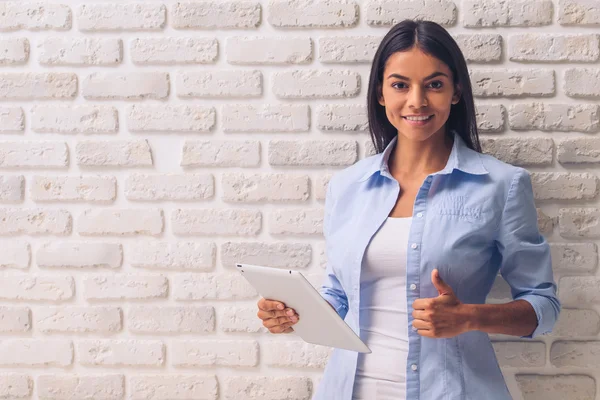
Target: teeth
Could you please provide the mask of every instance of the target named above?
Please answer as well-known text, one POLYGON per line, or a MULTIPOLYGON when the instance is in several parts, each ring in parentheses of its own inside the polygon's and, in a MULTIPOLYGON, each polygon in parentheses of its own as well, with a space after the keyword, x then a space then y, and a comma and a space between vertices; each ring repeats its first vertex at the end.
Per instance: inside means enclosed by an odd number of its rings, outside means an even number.
POLYGON ((412 117, 406 116, 408 117, 404 117, 408 120, 415 121, 423 121, 429 119, 430 116, 422 117, 412 117))

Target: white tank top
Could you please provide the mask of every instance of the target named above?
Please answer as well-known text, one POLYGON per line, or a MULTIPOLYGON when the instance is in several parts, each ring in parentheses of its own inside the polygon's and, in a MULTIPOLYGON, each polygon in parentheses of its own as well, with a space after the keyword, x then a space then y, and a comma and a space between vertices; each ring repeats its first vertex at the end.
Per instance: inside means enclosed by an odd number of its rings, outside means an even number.
POLYGON ((360 283, 360 336, 373 352, 369 354, 359 354, 352 400, 405 400, 406 369, 408 350, 408 329, 406 281, 407 247, 412 218, 388 218, 371 240, 363 258, 360 283))

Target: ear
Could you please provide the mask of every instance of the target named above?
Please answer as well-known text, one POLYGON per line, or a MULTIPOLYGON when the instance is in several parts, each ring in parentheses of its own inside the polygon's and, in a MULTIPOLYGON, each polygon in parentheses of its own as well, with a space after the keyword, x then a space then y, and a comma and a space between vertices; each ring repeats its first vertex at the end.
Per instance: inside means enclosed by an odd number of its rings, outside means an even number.
POLYGON ((378 101, 380 105, 385 107, 385 102, 382 93, 382 86, 380 85, 378 85, 377 89, 378 97, 378 101))
POLYGON ((459 85, 455 85, 455 88, 454 93, 452 97, 452 105, 454 105, 458 103, 460 101, 462 93, 461 87, 459 85))

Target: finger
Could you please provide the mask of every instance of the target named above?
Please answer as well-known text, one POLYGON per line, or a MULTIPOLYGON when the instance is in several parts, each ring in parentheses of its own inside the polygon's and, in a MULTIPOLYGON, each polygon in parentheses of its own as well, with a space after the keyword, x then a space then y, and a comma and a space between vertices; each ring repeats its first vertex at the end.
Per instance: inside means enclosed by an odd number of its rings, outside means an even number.
POLYGON ((415 320, 416 319, 428 322, 432 321, 431 320, 429 313, 425 311, 420 310, 416 310, 412 312, 412 315, 415 320))
POLYGON ((272 333, 282 333, 288 329, 290 328, 290 326, 286 324, 282 325, 279 325, 268 329, 272 333))
POLYGON ((453 292, 450 286, 442 280, 441 276, 440 278, 439 270, 435 269, 432 272, 431 276, 432 282, 435 287, 438 291, 439 295, 449 294, 453 292))
POLYGON ((285 304, 279 301, 274 300, 262 299, 261 299, 258 304, 259 308, 265 311, 278 310, 284 310, 285 308, 285 304))
POLYGON ((259 309, 257 313, 258 318, 262 319, 262 320, 271 318, 286 317, 291 317, 296 316, 297 318, 297 315, 293 309, 280 310, 264 311, 259 309))
POLYGON ((432 332, 433 331, 420 329, 416 332, 421 336, 425 337, 434 338, 435 337, 432 332))
POLYGON ((413 302, 412 306, 414 310, 423 310, 428 309, 431 303, 431 299, 430 298, 427 298, 423 299, 417 299, 413 302))
POLYGON ((285 333, 290 333, 294 332, 294 329, 290 327, 288 328, 284 331, 282 332, 285 333))
POLYGON ((432 324, 422 320, 416 319, 414 320, 413 320, 412 324, 414 328, 425 330, 431 330, 432 328, 432 324))

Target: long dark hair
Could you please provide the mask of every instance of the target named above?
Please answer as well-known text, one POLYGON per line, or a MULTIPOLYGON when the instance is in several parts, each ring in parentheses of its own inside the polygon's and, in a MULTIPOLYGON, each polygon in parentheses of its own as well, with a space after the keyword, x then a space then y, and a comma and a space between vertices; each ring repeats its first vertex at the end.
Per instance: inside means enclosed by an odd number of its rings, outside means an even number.
POLYGON ((385 112, 385 107, 379 104, 379 91, 382 86, 384 67, 389 57, 394 53, 409 50, 415 46, 424 52, 444 62, 452 70, 454 85, 459 84, 461 89, 460 101, 452 107, 446 125, 447 133, 454 130, 460 135, 469 148, 481 152, 476 119, 476 114, 470 80, 466 61, 457 43, 445 29, 436 23, 429 21, 421 21, 405 20, 392 27, 382 40, 373 59, 369 82, 367 102, 369 127, 371 137, 377 153, 381 153, 397 134, 397 130, 389 121, 385 112))

